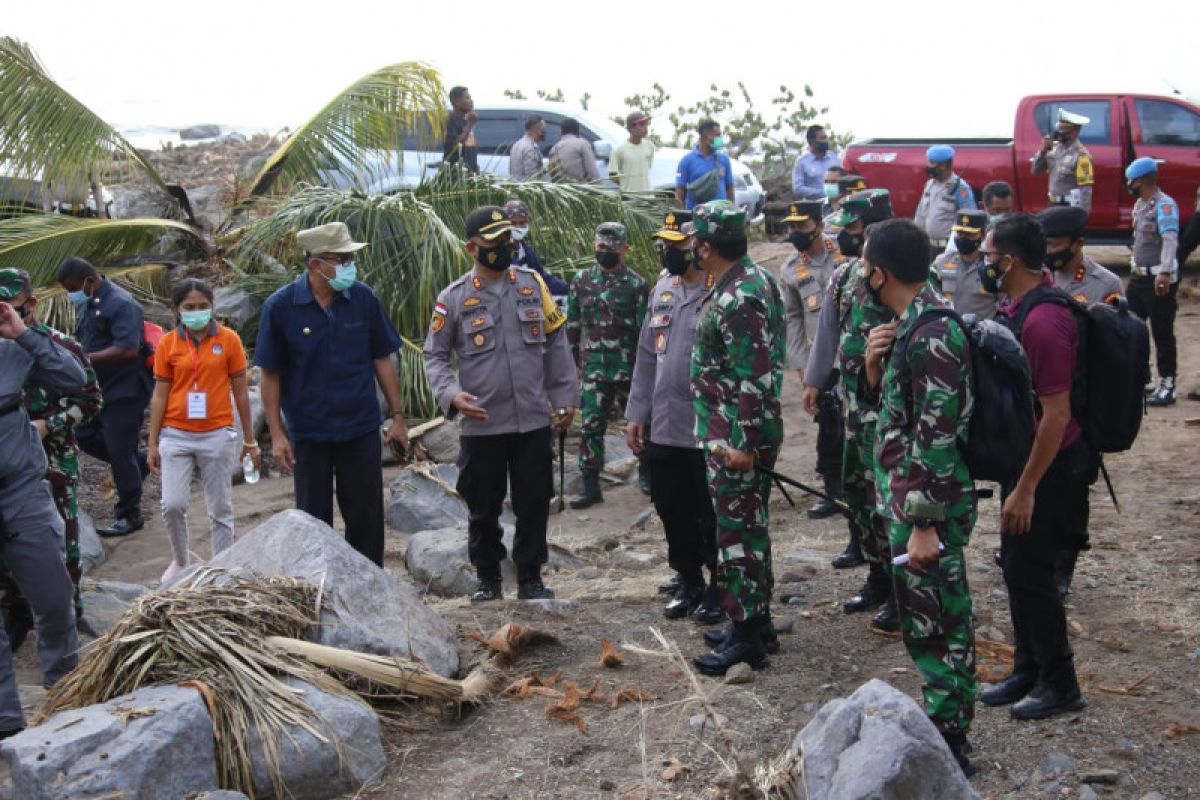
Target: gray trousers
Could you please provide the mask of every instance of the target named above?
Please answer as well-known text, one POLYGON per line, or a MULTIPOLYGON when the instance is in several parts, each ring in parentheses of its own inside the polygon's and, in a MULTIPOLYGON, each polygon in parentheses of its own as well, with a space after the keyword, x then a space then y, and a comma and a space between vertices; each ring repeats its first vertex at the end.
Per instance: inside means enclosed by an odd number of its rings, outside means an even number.
MULTIPOLYGON (((45 687, 51 686, 76 666, 78 645, 74 600, 74 588, 64 562, 64 529, 62 520, 54 506, 48 484, 39 473, 24 480, 11 476, 0 489, 0 543, 11 574, 32 608, 37 640, 38 655, 45 687)), ((4 631, 0 627, 0 731, 23 727, 25 723, 20 701, 10 645, 4 631)))
POLYGON ((159 452, 161 457, 162 515, 175 563, 185 567, 189 562, 189 540, 186 516, 191 500, 191 481, 195 470, 199 470, 211 527, 212 556, 232 545, 234 516, 231 498, 231 468, 235 447, 239 446, 234 428, 223 428, 201 433, 165 427, 160 431, 159 452))

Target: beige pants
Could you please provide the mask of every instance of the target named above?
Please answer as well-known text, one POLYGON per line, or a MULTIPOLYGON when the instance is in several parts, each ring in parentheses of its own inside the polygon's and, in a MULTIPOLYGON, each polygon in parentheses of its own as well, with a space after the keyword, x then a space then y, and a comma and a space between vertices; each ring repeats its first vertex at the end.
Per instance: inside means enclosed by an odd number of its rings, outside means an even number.
POLYGON ((212 554, 216 555, 234 542, 233 524, 234 516, 231 498, 231 466, 237 444, 237 434, 234 428, 222 428, 198 434, 164 426, 160 432, 159 449, 161 458, 162 514, 175 563, 185 567, 189 562, 188 533, 186 517, 191 498, 191 482, 195 469, 199 470, 211 527, 212 554))

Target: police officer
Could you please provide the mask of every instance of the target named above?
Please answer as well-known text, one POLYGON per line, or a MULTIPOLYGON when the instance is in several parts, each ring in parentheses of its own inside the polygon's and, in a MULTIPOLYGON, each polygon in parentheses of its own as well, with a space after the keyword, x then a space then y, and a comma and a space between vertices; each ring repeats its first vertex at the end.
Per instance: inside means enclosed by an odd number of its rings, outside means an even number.
MULTIPOLYGON (((629 249, 628 236, 625 226, 614 221, 597 226, 595 241, 596 266, 581 272, 573 280, 567 308, 567 336, 582 376, 582 425, 579 456, 582 484, 581 493, 571 500, 571 508, 582 509, 603 501, 599 476, 605 464, 604 438, 610 412, 619 399, 627 398, 637 350, 638 335, 646 313, 647 281, 626 267, 624 258, 629 249)), ((644 467, 640 467, 643 492, 648 492, 648 477, 644 467)))
POLYGON ((771 275, 748 259, 745 211, 725 202, 711 202, 695 208, 696 262, 715 282, 705 298, 697 325, 690 378, 696 416, 696 434, 706 451, 708 484, 716 511, 719 559, 718 590, 721 606, 733 621, 733 628, 716 649, 693 660, 703 674, 722 675, 736 663, 745 662, 758 669, 767 665, 764 637, 771 628, 770 601, 773 584, 768 517, 769 478, 756 470, 756 466, 774 467, 782 439, 781 393, 786 353, 786 316, 779 285, 771 275))
POLYGON ((1178 204, 1158 188, 1158 161, 1147 156, 1135 160, 1125 170, 1128 191, 1137 198, 1133 211, 1133 238, 1131 270, 1128 294, 1131 311, 1149 320, 1154 343, 1159 380, 1147 402, 1148 406, 1160 407, 1175 404, 1176 350, 1174 324, 1177 307, 1179 272, 1176 254, 1179 239, 1180 219, 1178 204))
POLYGON ((466 248, 473 260, 473 269, 440 292, 423 349, 430 384, 447 418, 461 417, 461 447, 457 489, 469 505, 468 552, 480 582, 471 602, 483 602, 503 598, 500 565, 506 555, 499 518, 511 479, 513 509, 517 519, 512 557, 518 567, 519 599, 550 599, 554 593, 543 585, 540 571, 548 556, 546 529, 553 487, 551 426, 562 431, 570 425, 579 396, 562 314, 541 278, 531 270, 511 266, 511 223, 499 207, 487 206, 473 210, 466 219, 466 248), (457 377, 451 365, 452 355, 458 363, 457 377))
MULTIPOLYGON (((95 417, 102 405, 101 392, 94 372, 83 349, 74 339, 38 321, 35 310, 37 302, 28 274, 19 269, 0 269, 0 299, 9 303, 29 328, 48 336, 59 346, 73 354, 85 369, 87 381, 75 391, 60 392, 32 383, 25 387, 24 398, 25 408, 41 439, 48 463, 46 475, 57 511, 63 520, 67 570, 73 582, 77 623, 81 629, 91 632, 84 621, 79 585, 82 575, 79 545, 79 529, 76 490, 79 474, 79 451, 73 430, 95 417)), ((6 618, 6 628, 12 649, 16 651, 33 625, 32 613, 11 575, 4 566, 0 571, 0 602, 6 618)))
POLYGON ((1076 300, 1086 305, 1097 303, 1112 303, 1123 294, 1123 286, 1120 278, 1088 257, 1084 252, 1084 230, 1089 213, 1081 207, 1052 206, 1036 215, 1046 237, 1046 249, 1045 266, 1052 271, 1056 285, 1076 300))
MULTIPOLYGON (((78 644, 73 603, 73 587, 63 559, 63 521, 56 510, 45 477, 48 462, 37 429, 31 423, 21 398, 24 387, 31 384, 58 392, 77 392, 87 380, 83 366, 70 352, 56 344, 48 334, 28 328, 12 305, 0 300, 0 551, 17 583, 32 608, 38 640, 38 654, 44 685, 48 688, 76 666, 78 644)), ((12 736, 25 726, 8 637, 0 632, 0 740, 12 736)))
POLYGON ((959 314, 973 314, 979 319, 993 319, 996 313, 996 297, 982 288, 978 270, 981 259, 980 250, 989 215, 984 211, 972 210, 958 213, 952 230, 953 236, 951 251, 939 255, 934 261, 934 270, 940 282, 942 292, 959 314))
MULTIPOLYGON (((787 368, 797 371, 802 382, 823 303, 824 289, 836 266, 843 259, 833 240, 824 235, 819 201, 790 203, 784 222, 788 225, 789 241, 798 251, 781 267, 780 278, 787 314, 787 368)), ((836 375, 831 375, 818 398, 817 472, 823 477, 825 492, 831 498, 841 498, 841 461, 844 439, 841 424, 841 406, 836 393, 836 375)), ((810 518, 825 519, 839 512, 831 500, 823 498, 807 512, 810 518)), ((838 557, 847 562, 836 566, 855 566, 864 563, 860 552, 838 557)))
POLYGON ((142 528, 144 523, 140 507, 143 480, 149 472, 145 452, 139 449, 141 425, 152 389, 152 377, 143 360, 149 352, 145 341, 143 310, 128 292, 112 283, 84 259, 72 257, 65 260, 58 270, 58 281, 67 291, 76 308, 77 317, 75 335, 84 348, 97 375, 105 403, 96 419, 75 429, 79 446, 85 453, 110 464, 117 492, 114 523, 96 530, 102 537, 125 536, 142 528))
POLYGON ((1049 172, 1048 195, 1050 204, 1079 207, 1090 214, 1094 176, 1093 163, 1089 152, 1078 140, 1083 126, 1090 122, 1090 118, 1059 108, 1056 132, 1045 137, 1041 148, 1031 160, 1032 174, 1037 175, 1049 172))
POLYGON ((668 563, 678 576, 674 596, 663 611, 668 620, 690 616, 697 621, 709 623, 723 620, 716 588, 717 554, 713 505, 708 493, 704 454, 695 437, 695 421, 689 377, 696 322, 703 299, 714 283, 712 275, 697 268, 692 252, 692 213, 685 211, 670 211, 655 236, 660 245, 660 259, 667 274, 658 281, 651 294, 650 309, 641 330, 629 399, 625 412, 627 444, 649 466, 652 500, 663 524, 668 546, 668 563), (702 567, 708 567, 710 581, 706 587, 702 567))
POLYGON ((929 178, 925 185, 914 218, 917 225, 926 232, 933 248, 939 252, 946 248, 957 213, 978 208, 970 185, 953 171, 954 148, 948 145, 933 145, 927 149, 928 165, 926 169, 929 178))

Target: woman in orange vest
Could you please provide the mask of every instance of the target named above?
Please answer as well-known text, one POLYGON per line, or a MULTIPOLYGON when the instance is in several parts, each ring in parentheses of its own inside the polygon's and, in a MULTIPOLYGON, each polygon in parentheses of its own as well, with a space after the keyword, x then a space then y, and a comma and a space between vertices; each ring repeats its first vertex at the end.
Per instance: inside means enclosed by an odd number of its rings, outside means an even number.
POLYGON ((241 443, 240 458, 250 455, 257 470, 261 467, 261 456, 254 434, 246 377, 247 361, 239 335, 212 319, 213 290, 201 280, 191 278, 180 281, 171 294, 179 324, 161 339, 156 350, 154 373, 156 384, 151 398, 148 460, 151 470, 161 478, 163 517, 173 557, 162 577, 164 584, 189 564, 187 517, 193 472, 199 470, 211 525, 212 555, 233 544, 233 510, 231 500, 231 472, 238 446, 232 411, 235 404, 247 438, 241 443))

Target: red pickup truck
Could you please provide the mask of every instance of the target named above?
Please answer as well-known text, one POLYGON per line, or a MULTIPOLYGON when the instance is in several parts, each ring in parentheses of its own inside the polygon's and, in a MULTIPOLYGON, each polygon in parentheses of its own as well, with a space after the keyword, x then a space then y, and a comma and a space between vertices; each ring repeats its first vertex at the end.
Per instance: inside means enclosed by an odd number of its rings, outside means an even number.
POLYGON ((844 152, 844 168, 865 178, 869 186, 889 188, 896 215, 913 216, 926 181, 926 148, 937 143, 951 144, 955 149, 954 170, 972 186, 978 200, 985 184, 999 179, 1013 187, 1015 210, 1037 212, 1048 205, 1046 174, 1033 176, 1030 163, 1048 132, 1054 129, 1060 107, 1089 118, 1079 137, 1092 155, 1095 177, 1088 237, 1093 241, 1129 241, 1133 198, 1126 192, 1123 170, 1135 157, 1148 156, 1166 161, 1161 170, 1161 188, 1180 203, 1186 217, 1192 206, 1200 177, 1200 108, 1179 98, 1133 94, 1062 94, 1025 97, 1018 106, 1012 139, 986 138, 928 140, 906 139, 870 139, 852 143, 844 152))

